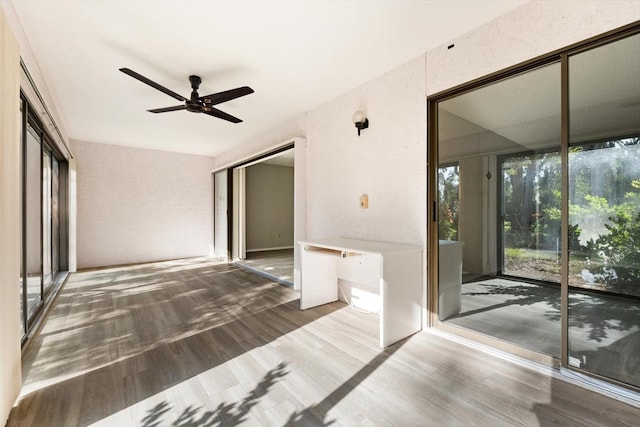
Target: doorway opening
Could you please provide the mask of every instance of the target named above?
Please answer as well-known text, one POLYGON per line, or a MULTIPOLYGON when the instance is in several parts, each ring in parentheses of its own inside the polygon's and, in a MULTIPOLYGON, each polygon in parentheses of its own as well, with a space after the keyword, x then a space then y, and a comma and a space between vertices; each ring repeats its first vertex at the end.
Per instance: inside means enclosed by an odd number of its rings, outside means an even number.
POLYGON ((271 150, 213 173, 214 203, 214 256, 271 279, 279 283, 299 289, 300 275, 298 241, 306 238, 306 215, 305 174, 306 154, 305 139, 295 137, 294 140, 271 150))
POLYGON ((294 276, 294 191, 295 149, 291 148, 275 155, 242 167, 244 188, 238 190, 239 196, 244 193, 244 209, 238 213, 238 225, 244 224, 244 232, 237 237, 245 240, 237 246, 244 248, 244 254, 239 253, 235 263, 238 265, 286 285, 293 286, 294 276))

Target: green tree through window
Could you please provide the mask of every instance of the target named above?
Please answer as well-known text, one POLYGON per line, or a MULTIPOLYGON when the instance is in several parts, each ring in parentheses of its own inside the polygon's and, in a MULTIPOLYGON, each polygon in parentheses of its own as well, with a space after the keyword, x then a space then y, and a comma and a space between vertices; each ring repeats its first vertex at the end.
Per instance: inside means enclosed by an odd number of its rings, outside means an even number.
POLYGON ((459 164, 452 164, 439 166, 438 173, 439 205, 438 220, 439 227, 438 232, 439 239, 444 240, 458 240, 459 193, 459 164))

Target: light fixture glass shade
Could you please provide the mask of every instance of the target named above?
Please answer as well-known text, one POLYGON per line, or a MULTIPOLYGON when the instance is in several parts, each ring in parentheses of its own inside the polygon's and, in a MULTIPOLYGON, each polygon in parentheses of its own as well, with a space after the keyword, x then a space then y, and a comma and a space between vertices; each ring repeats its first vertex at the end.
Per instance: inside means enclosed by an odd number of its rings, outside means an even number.
POLYGON ((366 119, 366 118, 363 112, 359 110, 354 113, 352 120, 354 124, 359 123, 363 123, 366 119))

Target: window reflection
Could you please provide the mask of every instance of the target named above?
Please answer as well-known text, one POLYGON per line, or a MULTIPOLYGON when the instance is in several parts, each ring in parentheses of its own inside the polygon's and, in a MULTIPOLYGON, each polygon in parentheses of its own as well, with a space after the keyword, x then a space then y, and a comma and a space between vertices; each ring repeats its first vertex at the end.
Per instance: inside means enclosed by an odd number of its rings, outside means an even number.
POLYGON ((27 173, 25 186, 26 208, 26 225, 27 275, 27 298, 28 312, 33 313, 40 303, 42 299, 42 232, 41 191, 42 174, 41 159, 41 146, 38 134, 33 128, 29 127, 27 136, 26 159, 26 167, 27 173))
POLYGON ((438 103, 439 155, 438 183, 439 273, 439 315, 441 320, 538 352, 557 357, 560 353, 560 192, 561 163, 560 158, 560 65, 552 64, 481 88, 438 103))
POLYGON ((569 250, 569 361, 570 365, 635 386, 640 386, 640 255, 640 57, 640 36, 636 35, 569 57, 570 116, 569 185, 569 250))

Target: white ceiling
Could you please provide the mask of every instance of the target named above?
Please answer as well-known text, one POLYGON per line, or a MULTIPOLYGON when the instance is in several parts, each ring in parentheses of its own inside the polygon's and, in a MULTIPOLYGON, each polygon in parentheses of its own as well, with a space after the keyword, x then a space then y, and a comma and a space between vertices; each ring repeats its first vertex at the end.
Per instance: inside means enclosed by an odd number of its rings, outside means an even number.
POLYGON ((415 58, 432 48, 454 41, 456 37, 524 3, 520 0, 466 1, 95 1, 50 1, 10 0, 36 57, 71 139, 214 156, 256 137, 323 104, 355 87, 415 58), (182 111, 154 115, 145 110, 180 104, 172 98, 118 71, 122 67, 127 67, 188 98, 190 91, 188 76, 193 73, 202 77, 201 95, 247 85, 255 90, 254 94, 218 105, 220 109, 243 119, 244 123, 234 124, 201 114, 182 111))

